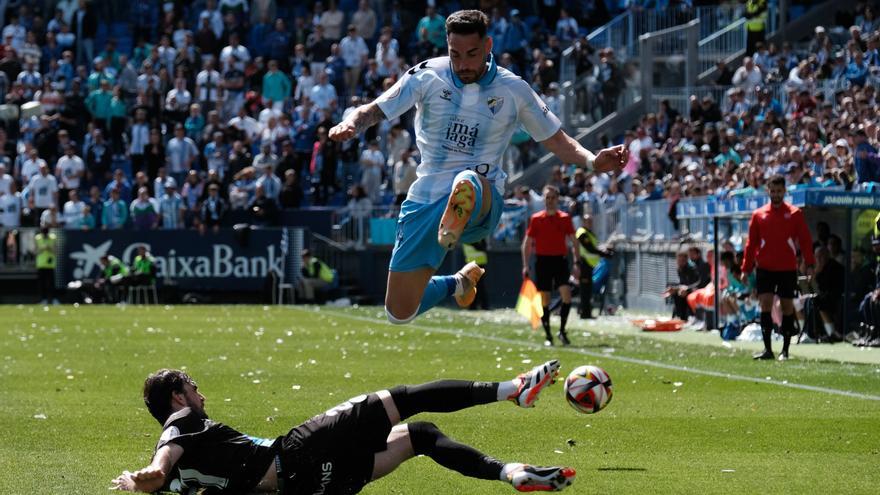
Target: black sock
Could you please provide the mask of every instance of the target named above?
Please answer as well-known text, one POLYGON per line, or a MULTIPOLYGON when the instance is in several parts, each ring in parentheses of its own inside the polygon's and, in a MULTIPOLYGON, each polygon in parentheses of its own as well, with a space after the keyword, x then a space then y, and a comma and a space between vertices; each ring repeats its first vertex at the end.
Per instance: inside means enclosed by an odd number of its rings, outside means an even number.
POLYGON ((565 328, 566 326, 571 307, 571 303, 562 303, 561 308, 560 316, 561 318, 560 333, 564 335, 566 332, 565 328))
POLYGON ((499 480, 504 463, 480 452, 472 447, 457 442, 444 435, 433 423, 425 422, 414 422, 408 424, 409 434, 415 455, 427 455, 440 465, 470 477, 489 480, 499 480))
POLYGON ((404 385, 390 389, 390 393, 400 414, 401 421, 421 412, 451 412, 478 405, 497 402, 498 382, 479 382, 460 380, 440 380, 423 384, 410 386, 404 385))
POLYGON ((760 312, 760 324, 761 324, 763 340, 766 351, 772 351, 771 342, 771 338, 773 323, 772 318, 770 312, 760 312))
POLYGON ((783 315, 780 330, 783 336, 783 347, 782 352, 787 354, 789 350, 790 341, 795 332, 794 323, 794 315, 783 315))
POLYGON ((543 314, 541 318, 542 325, 544 329, 547 340, 552 340, 552 336, 550 328, 550 310, 548 306, 543 306, 543 314))

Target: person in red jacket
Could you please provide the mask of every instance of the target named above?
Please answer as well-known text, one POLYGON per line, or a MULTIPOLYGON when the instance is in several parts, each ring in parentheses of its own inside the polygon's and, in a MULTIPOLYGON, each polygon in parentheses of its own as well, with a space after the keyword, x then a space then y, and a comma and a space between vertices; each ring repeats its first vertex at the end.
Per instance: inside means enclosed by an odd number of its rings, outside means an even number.
POLYGON ((550 312, 549 308, 550 292, 555 289, 559 291, 562 302, 560 311, 561 323, 558 336, 564 347, 570 344, 565 328, 571 306, 571 287, 569 283, 570 273, 574 274, 575 278, 579 278, 578 255, 578 247, 571 217, 568 213, 559 210, 559 189, 551 184, 544 187, 545 209, 531 216, 521 248, 524 278, 529 278, 529 263, 532 252, 536 255, 535 268, 535 286, 541 294, 543 310, 542 322, 546 337, 545 345, 554 345, 550 327, 550 312), (567 256, 571 252, 571 272, 567 256))
POLYGON ((797 284, 798 246, 807 266, 807 275, 811 275, 815 262, 812 246, 812 239, 802 211, 798 208, 784 202, 785 180, 782 175, 775 175, 768 182, 768 192, 770 203, 754 211, 749 224, 749 234, 745 249, 742 272, 744 278, 756 268, 756 285, 761 313, 760 319, 765 350, 753 358, 765 360, 774 358, 771 346, 772 319, 771 311, 775 296, 779 296, 783 315, 780 330, 784 340, 779 360, 788 360, 790 339, 795 334, 793 301, 797 284))

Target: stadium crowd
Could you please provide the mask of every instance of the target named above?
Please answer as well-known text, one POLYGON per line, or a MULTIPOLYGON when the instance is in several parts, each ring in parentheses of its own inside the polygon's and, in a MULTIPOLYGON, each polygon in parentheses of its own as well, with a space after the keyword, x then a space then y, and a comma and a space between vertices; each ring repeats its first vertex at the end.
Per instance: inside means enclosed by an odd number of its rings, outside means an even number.
MULTIPOLYGON (((299 2, 216 0, 162 2, 138 0, 110 7, 84 0, 62 0, 37 3, 4 2, 0 72, 0 192, 5 228, 27 225, 87 229, 218 228, 230 212, 244 212, 244 219, 256 224, 276 224, 282 209, 314 205, 344 206, 349 195, 348 211, 361 211, 368 204, 400 203, 414 178, 419 156, 413 142, 411 115, 367 131, 360 139, 340 145, 327 139, 327 130, 359 104, 380 94, 415 62, 445 52, 444 14, 460 8, 459 1, 446 4, 359 1, 299 2)), ((486 2, 492 16, 497 61, 532 82, 554 104, 560 51, 587 32, 575 19, 601 23, 619 8, 642 8, 640 2, 597 2, 601 8, 565 10, 561 1, 537 14, 531 1, 510 9, 486 2)))
MULTIPOLYGON (((670 201, 669 215, 674 219, 676 202, 683 197, 715 196, 723 199, 762 191, 767 179, 776 173, 786 176, 788 188, 831 187, 857 191, 874 191, 880 181, 880 127, 877 92, 880 81, 880 31, 872 7, 868 6, 851 18, 851 28, 817 26, 814 37, 799 51, 786 42, 781 49, 773 43, 756 43, 756 50, 733 71, 719 63, 716 85, 724 96, 719 102, 710 93, 705 96, 691 95, 687 111, 681 112, 668 100, 661 101, 656 111, 642 116, 638 125, 624 134, 623 141, 630 148, 630 161, 619 176, 595 175, 564 166, 553 169, 549 180, 567 196, 571 208, 592 211, 618 211, 627 203, 665 199, 670 201)), ((607 49, 600 51, 600 57, 614 57, 607 49)), ((603 136, 603 145, 613 141, 603 136)))

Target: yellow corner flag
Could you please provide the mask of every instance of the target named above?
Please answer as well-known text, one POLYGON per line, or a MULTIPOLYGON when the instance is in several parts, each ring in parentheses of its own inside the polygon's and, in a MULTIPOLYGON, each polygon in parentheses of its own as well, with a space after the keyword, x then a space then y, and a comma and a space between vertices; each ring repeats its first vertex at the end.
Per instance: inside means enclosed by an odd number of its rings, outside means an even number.
POLYGON ((535 285, 530 279, 526 278, 522 284, 516 306, 516 311, 529 320, 533 329, 537 329, 540 324, 540 320, 543 315, 543 310, 541 296, 535 285))

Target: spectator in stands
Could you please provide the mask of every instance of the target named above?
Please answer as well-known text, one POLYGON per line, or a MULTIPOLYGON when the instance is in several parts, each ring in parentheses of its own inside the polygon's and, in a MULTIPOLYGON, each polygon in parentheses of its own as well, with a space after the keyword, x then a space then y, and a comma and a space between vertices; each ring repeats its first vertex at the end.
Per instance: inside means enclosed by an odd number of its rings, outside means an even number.
POLYGON ((416 34, 418 41, 419 59, 423 60, 435 56, 445 53, 446 49, 446 34, 445 19, 437 13, 435 7, 428 5, 425 11, 425 16, 421 18, 416 27, 416 34))
POLYGON ((579 32, 578 22, 575 18, 569 15, 568 11, 564 8, 562 8, 555 26, 555 34, 562 46, 567 48, 578 36, 579 32))
POLYGON ((177 123, 174 127, 174 137, 169 140, 165 148, 167 166, 169 175, 179 181, 183 181, 189 171, 193 169, 197 158, 199 154, 198 148, 193 140, 185 136, 185 129, 182 123, 177 123))
POLYGON ((369 0, 360 0, 358 3, 358 8, 353 14, 351 18, 351 23, 356 27, 356 34, 367 42, 374 41, 377 33, 378 21, 376 13, 372 8, 369 0))
POLYGON ((623 78, 623 74, 614 58, 613 49, 607 48, 599 51, 600 62, 598 65, 598 75, 597 80, 600 86, 600 99, 603 117, 617 110, 617 100, 624 85, 623 78))
POLYGON ((116 230, 124 228, 128 219, 129 209, 129 205, 121 198, 120 187, 113 187, 109 193, 109 199, 104 202, 102 208, 101 227, 105 230, 116 230))
POLYGON ((177 185, 175 180, 169 177, 164 180, 163 187, 164 190, 158 201, 159 205, 160 223, 163 229, 170 230, 181 229, 185 227, 185 217, 186 207, 182 197, 177 191, 177 185))
POLYGON ((83 216, 83 211, 87 205, 79 199, 79 193, 77 189, 72 189, 67 192, 68 201, 64 203, 62 211, 62 223, 69 229, 80 229, 83 216))
POLYGON ((361 180, 360 184, 363 188, 367 196, 374 204, 378 204, 380 200, 382 177, 385 162, 385 158, 382 153, 377 140, 372 140, 368 143, 368 147, 362 153, 360 158, 361 170, 361 180))
POLYGON ((253 196, 256 182, 254 167, 249 166, 244 168, 233 177, 233 181, 229 188, 229 207, 234 210, 244 209, 250 201, 253 196))
POLYGON ((139 187, 137 198, 133 200, 130 206, 130 215, 134 230, 152 230, 157 228, 160 219, 159 212, 159 207, 156 201, 149 196, 149 191, 147 187, 139 187))
POLYGON ((274 172, 275 168, 274 164, 268 163, 264 163, 261 168, 262 174, 256 182, 256 187, 262 187, 264 195, 269 201, 275 202, 277 207, 278 197, 282 187, 281 181, 274 172))
POLYGON ((338 143, 327 138, 327 127, 319 127, 317 130, 317 139, 313 146, 311 157, 311 162, 309 167, 312 183, 314 186, 314 196, 315 204, 327 204, 330 194, 336 191, 336 173, 338 165, 339 147, 338 143))
POLYGON ((743 88, 748 93, 752 93, 756 87, 760 85, 763 81, 763 76, 760 68, 755 63, 753 57, 745 57, 741 66, 736 71, 733 76, 732 81, 733 85, 743 88))
POLYGON ((213 183, 208 189, 208 195, 201 206, 201 213, 199 225, 202 231, 210 227, 214 232, 218 231, 226 212, 227 206, 225 201, 219 194, 219 187, 213 183))
POLYGON ((21 224, 21 217, 23 206, 23 201, 21 196, 17 189, 17 185, 14 181, 10 181, 7 185, 6 192, 0 196, 0 250, 4 263, 8 264, 17 262, 19 258, 18 253, 18 229, 21 224))
POLYGON ((65 227, 71 229, 76 228, 84 231, 93 230, 96 228, 96 217, 92 214, 91 207, 87 204, 85 204, 82 211, 80 218, 75 221, 74 224, 76 226, 67 226, 65 227))
POLYGON ((190 171, 182 187, 181 194, 184 204, 185 210, 184 219, 187 227, 193 226, 199 216, 201 207, 200 200, 205 190, 204 183, 199 175, 197 171, 190 171))
MULTIPOLYGON (((93 182, 103 184, 110 179, 110 175, 112 162, 112 153, 109 147, 104 140, 104 134, 100 128, 95 128, 86 137, 85 144, 85 163, 87 170, 87 177, 91 176, 93 182)), ((123 191, 125 199, 130 199, 130 192, 123 191)))
POLYGON ((314 31, 309 35, 305 44, 306 53, 311 54, 311 60, 309 64, 309 70, 312 75, 316 76, 324 71, 326 64, 326 59, 331 55, 331 48, 333 41, 325 37, 325 29, 323 25, 318 24, 314 27, 314 31))
POLYGON ((65 154, 58 161, 55 168, 55 172, 60 186, 59 189, 61 198, 66 196, 67 191, 79 189, 81 180, 85 175, 85 165, 82 159, 75 154, 75 149, 72 143, 68 143, 65 148, 65 154))
POLYGON ((251 223, 255 225, 264 226, 273 226, 278 224, 279 216, 279 209, 276 201, 266 195, 264 187, 267 183, 260 183, 258 180, 255 190, 255 194, 248 205, 248 208, 251 214, 251 223))
POLYGON ((394 165, 393 170, 393 189, 395 196, 394 206, 400 206, 405 199, 410 187, 417 178, 417 168, 418 164, 412 156, 417 150, 412 146, 402 152, 399 158, 394 165))
POLYGON ((53 229, 61 227, 63 223, 58 211, 58 207, 54 205, 43 210, 39 216, 38 227, 45 227, 53 229))
POLYGON ((292 87, 289 77, 279 70, 279 61, 271 58, 268 63, 268 73, 263 77, 262 92, 263 99, 272 101, 272 108, 279 112, 285 105, 285 103, 291 94, 292 87))
POLYGON ((49 167, 42 159, 39 168, 39 173, 31 178, 28 184, 29 193, 29 206, 34 212, 36 218, 40 218, 44 211, 53 207, 57 209, 58 201, 58 187, 56 178, 49 174, 49 167))
POLYGON ((282 209, 299 209, 303 198, 303 191, 299 179, 299 174, 293 169, 288 169, 284 172, 285 180, 279 195, 279 202, 282 209))
POLYGON ((370 53, 364 38, 358 35, 357 28, 353 23, 348 26, 348 34, 340 41, 339 48, 345 63, 345 85, 347 95, 354 95, 361 77, 361 73, 366 64, 368 57, 370 53))
POLYGON ((46 161, 38 156, 38 150, 34 148, 31 142, 26 142, 25 153, 21 154, 22 161, 20 167, 18 167, 18 178, 23 185, 28 185, 33 177, 39 174, 41 168, 46 165, 46 161))

